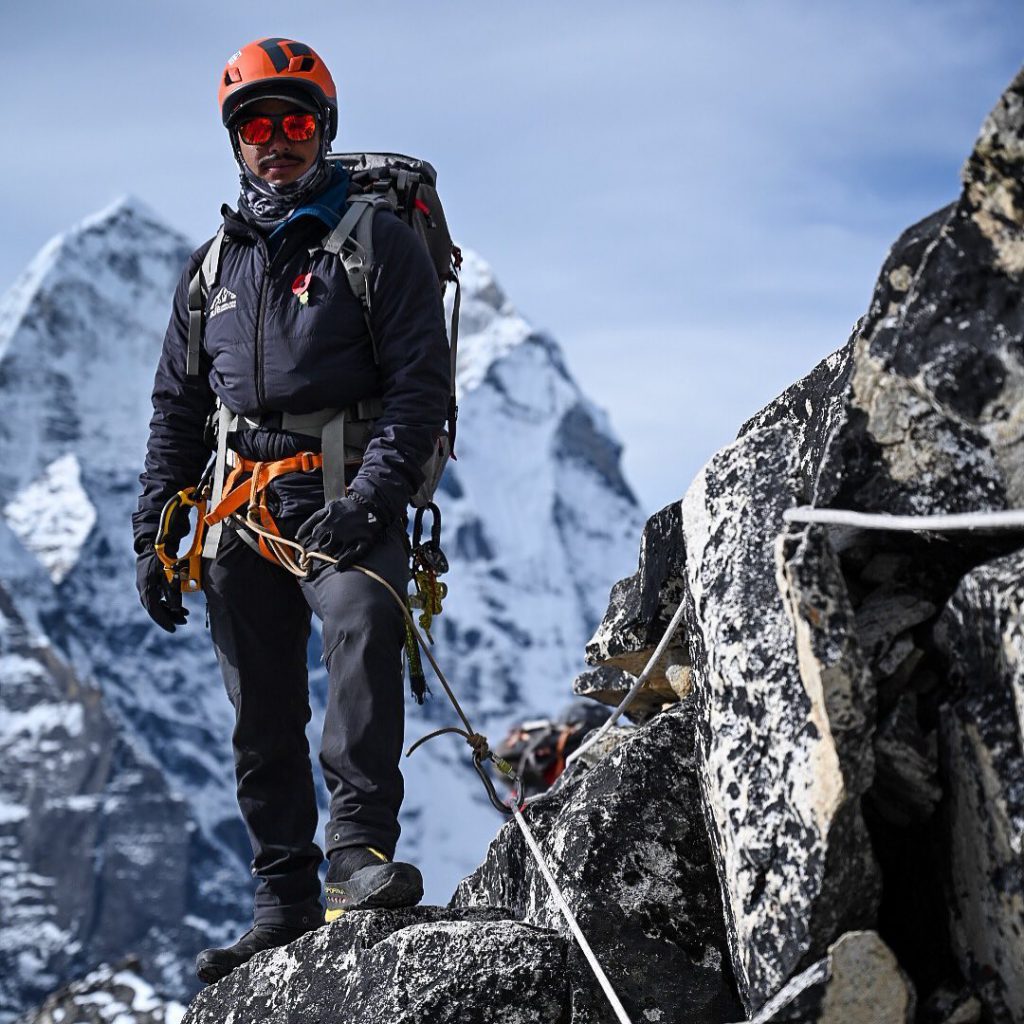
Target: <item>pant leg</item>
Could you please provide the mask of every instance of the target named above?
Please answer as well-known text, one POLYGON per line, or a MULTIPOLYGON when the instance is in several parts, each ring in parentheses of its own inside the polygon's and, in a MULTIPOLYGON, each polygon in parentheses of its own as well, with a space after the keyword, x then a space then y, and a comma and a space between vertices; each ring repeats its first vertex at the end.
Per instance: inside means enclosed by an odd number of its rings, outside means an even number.
MULTIPOLYGON (((323 620, 325 662, 330 676, 320 759, 330 797, 330 819, 326 834, 326 853, 348 845, 370 845, 393 857, 399 835, 398 815, 404 794, 404 783, 399 766, 404 740, 404 675, 401 660, 405 634, 403 614, 381 584, 352 568, 341 572, 329 567, 302 587, 312 608, 323 620)), ((404 524, 396 523, 360 563, 385 578, 404 597, 410 577, 404 524)))
POLYGON ((305 915, 315 915, 321 897, 318 870, 324 856, 314 841, 318 816, 305 726, 311 717, 308 694, 307 645, 310 627, 310 611, 294 578, 247 547, 230 528, 225 530, 217 560, 204 563, 204 584, 212 637, 227 691, 236 712, 232 739, 239 805, 253 848, 252 874, 258 879, 254 916, 258 922, 300 922, 305 915))

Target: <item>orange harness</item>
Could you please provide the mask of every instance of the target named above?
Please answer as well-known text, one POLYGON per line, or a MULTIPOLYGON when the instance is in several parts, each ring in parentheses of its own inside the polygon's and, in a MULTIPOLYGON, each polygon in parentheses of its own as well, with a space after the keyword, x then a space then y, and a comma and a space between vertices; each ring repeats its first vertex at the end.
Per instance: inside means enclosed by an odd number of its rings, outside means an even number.
MULTIPOLYGON (((255 517, 262 529, 276 537, 282 536, 267 504, 267 488, 277 478, 293 472, 311 472, 323 468, 323 454, 305 451, 288 458, 272 461, 254 461, 235 455, 235 463, 225 480, 221 500, 203 517, 206 525, 211 526, 239 512, 243 505, 248 504, 247 517, 255 517)), ((257 535, 259 550, 264 557, 276 565, 282 565, 280 559, 262 535, 257 535)), ((361 458, 345 461, 346 466, 362 464, 361 458)))

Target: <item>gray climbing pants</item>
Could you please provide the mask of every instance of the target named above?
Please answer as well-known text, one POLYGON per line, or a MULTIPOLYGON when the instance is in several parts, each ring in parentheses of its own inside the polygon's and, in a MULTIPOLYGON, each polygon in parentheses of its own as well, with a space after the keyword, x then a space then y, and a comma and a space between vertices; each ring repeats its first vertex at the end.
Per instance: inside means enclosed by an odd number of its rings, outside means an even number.
MULTIPOLYGON (((392 858, 399 835, 398 815, 405 790, 399 764, 404 741, 403 618, 392 597, 378 582, 355 570, 323 569, 312 582, 300 581, 259 555, 228 528, 215 562, 204 565, 210 628, 226 689, 235 711, 233 746, 238 801, 253 850, 252 873, 257 879, 254 917, 257 922, 299 923, 318 912, 320 897, 319 869, 324 855, 314 840, 318 816, 306 726, 311 717, 307 670, 307 647, 312 612, 323 621, 323 649, 329 684, 319 760, 330 797, 330 816, 325 839, 326 854, 349 845, 370 845, 392 858)), ((409 576, 404 525, 398 521, 360 563, 384 577, 403 596, 409 576)))

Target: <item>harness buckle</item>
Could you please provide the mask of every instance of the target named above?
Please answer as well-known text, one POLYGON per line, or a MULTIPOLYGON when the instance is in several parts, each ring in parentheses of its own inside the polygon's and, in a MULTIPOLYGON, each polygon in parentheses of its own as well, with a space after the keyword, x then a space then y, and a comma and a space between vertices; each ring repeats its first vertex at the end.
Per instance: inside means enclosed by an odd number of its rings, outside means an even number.
POLYGON ((323 459, 314 452, 305 451, 298 454, 299 466, 299 471, 308 473, 320 468, 323 459))

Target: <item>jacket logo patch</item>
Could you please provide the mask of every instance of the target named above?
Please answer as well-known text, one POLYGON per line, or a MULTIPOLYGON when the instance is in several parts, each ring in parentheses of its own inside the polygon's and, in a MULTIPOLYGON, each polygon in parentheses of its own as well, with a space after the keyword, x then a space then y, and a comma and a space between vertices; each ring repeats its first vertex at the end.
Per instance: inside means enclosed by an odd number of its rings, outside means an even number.
POLYGON ((208 318, 211 319, 221 313, 236 308, 237 298, 235 294, 225 287, 221 287, 214 297, 210 307, 208 318))

